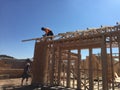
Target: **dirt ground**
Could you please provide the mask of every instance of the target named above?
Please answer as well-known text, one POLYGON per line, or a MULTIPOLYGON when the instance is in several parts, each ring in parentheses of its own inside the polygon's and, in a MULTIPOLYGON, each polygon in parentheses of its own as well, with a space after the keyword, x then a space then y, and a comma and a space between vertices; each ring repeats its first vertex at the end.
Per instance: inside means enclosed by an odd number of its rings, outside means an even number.
POLYGON ((26 83, 24 79, 24 84, 25 85, 21 86, 21 78, 15 78, 13 79, 4 79, 0 80, 0 90, 31 90, 29 89, 24 89, 25 87, 28 86, 30 86, 31 82, 31 78, 30 78, 28 83, 26 86, 26 83), (23 87, 24 87, 24 88, 23 88, 23 87))

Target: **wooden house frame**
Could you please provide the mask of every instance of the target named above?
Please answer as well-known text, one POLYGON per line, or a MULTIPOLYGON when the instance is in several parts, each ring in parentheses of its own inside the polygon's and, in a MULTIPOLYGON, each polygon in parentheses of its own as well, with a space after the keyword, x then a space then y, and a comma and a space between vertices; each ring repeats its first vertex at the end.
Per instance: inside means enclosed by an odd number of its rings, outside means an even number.
MULTIPOLYGON (((36 39, 34 55, 33 68, 33 77, 32 84, 41 84, 53 86, 58 85, 70 88, 75 88, 79 90, 95 90, 96 86, 95 88, 94 74, 96 71, 98 77, 97 84, 97 90, 109 90, 109 85, 111 85, 112 90, 115 90, 114 79, 114 66, 113 53, 113 49, 114 47, 118 49, 118 58, 119 64, 120 62, 120 25, 116 24, 118 25, 113 26, 109 26, 92 29, 83 30, 83 31, 80 30, 75 32, 71 32, 61 33, 55 36, 51 37, 47 37, 40 39, 36 39), (101 54, 101 58, 100 69, 98 66, 100 65, 96 64, 98 68, 94 68, 93 58, 95 58, 93 55, 93 49, 98 47, 101 51, 100 56, 101 54), (85 69, 84 64, 83 66, 83 61, 81 58, 82 52, 80 51, 84 49, 88 49, 89 54, 87 60, 88 58, 88 62, 87 64, 88 68, 85 69), (109 58, 107 57, 108 53, 107 48, 109 48, 109 58), (76 50, 76 53, 73 53, 72 50, 76 50)), ((120 68, 120 64, 119 65, 120 68)))

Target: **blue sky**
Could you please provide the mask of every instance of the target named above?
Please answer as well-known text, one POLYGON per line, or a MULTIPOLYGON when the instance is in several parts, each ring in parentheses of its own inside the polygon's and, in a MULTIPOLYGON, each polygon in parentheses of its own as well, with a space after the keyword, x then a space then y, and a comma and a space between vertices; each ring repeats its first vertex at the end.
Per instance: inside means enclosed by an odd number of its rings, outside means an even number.
POLYGON ((34 53, 34 41, 25 43, 21 42, 21 40, 26 39, 40 37, 44 34, 40 29, 42 27, 48 27, 52 29, 54 33, 55 34, 79 30, 84 30, 88 27, 91 28, 96 27, 94 28, 100 27, 100 25, 106 26, 110 25, 114 25, 117 23, 115 22, 120 22, 120 10, 119 12, 120 6, 120 0, 0 0, 0 54, 5 54, 18 58, 29 58, 33 57, 34 53))

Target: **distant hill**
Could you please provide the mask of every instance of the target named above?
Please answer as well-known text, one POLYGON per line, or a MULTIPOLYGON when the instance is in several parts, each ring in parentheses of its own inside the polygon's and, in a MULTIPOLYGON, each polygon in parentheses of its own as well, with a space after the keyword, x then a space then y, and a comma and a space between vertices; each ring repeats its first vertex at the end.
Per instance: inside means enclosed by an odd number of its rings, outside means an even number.
POLYGON ((0 59, 14 59, 14 57, 6 55, 0 55, 0 59))

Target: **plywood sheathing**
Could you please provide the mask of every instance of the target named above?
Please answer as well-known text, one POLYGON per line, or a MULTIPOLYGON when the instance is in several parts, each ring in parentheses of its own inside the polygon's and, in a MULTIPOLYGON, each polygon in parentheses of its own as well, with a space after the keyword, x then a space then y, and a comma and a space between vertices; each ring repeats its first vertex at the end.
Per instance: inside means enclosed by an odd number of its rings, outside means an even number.
POLYGON ((48 47, 47 49, 47 44, 44 42, 38 42, 40 43, 36 43, 35 46, 34 60, 33 63, 33 71, 32 69, 33 73, 33 79, 32 83, 44 83, 46 80, 46 76, 47 66, 48 64, 47 63, 47 59, 48 53, 47 55, 48 50, 47 52, 48 47))

